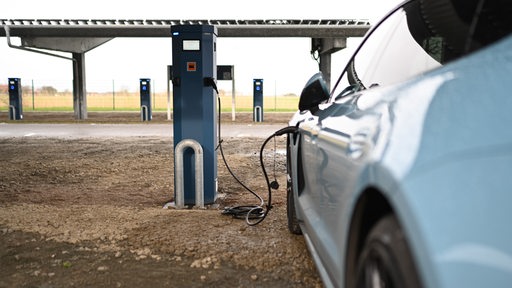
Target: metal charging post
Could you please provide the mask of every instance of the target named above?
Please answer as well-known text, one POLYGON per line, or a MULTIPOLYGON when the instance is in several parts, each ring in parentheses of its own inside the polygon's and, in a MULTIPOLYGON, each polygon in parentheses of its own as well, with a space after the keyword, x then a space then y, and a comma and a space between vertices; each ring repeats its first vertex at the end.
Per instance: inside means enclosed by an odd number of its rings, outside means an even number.
POLYGON ((217 100, 216 89, 216 45, 217 29, 210 25, 174 25, 171 28, 172 40, 173 125, 174 133, 174 151, 176 160, 174 168, 175 174, 175 194, 176 206, 187 205, 194 205, 198 206, 214 203, 217 196, 217 154, 216 149, 218 142, 217 100), (203 177, 202 181, 196 181, 198 177, 203 177), (195 196, 202 192, 204 197, 195 196), (202 156, 202 162, 198 161, 202 156), (202 164, 202 168, 197 166, 202 164))
POLYGON ((253 79, 253 121, 256 122, 263 122, 263 79, 253 79))
POLYGON ((141 121, 148 121, 152 120, 151 86, 151 79, 144 78, 140 78, 140 96, 141 121))
POLYGON ((9 120, 19 120, 23 119, 22 95, 21 78, 8 78, 9 104, 9 120))

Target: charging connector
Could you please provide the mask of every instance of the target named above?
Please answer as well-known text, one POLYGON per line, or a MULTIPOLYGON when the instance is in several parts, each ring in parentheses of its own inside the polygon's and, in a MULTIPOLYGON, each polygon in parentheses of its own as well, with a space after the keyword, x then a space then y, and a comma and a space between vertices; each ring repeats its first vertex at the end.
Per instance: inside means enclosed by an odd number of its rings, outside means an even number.
POLYGON ((203 79, 203 83, 205 87, 211 86, 215 91, 217 94, 217 95, 219 94, 215 79, 211 77, 206 77, 203 79))

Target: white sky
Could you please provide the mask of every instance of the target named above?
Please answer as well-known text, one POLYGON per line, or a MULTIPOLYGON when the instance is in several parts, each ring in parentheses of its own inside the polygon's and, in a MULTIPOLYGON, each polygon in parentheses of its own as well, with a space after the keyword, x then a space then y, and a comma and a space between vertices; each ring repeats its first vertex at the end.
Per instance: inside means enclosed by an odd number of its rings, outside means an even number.
MULTIPOLYGON (((127 1, 90 0, 86 1, 52 0, 18 0, 9 2, 9 8, 0 9, 0 19, 244 19, 367 19, 374 23, 385 13, 400 2, 400 0, 339 0, 291 1, 262 0, 258 1, 224 0, 206 1, 202 0, 168 1, 159 0, 127 1)), ((217 38, 217 65, 235 65, 236 92, 246 95, 252 94, 252 78, 264 78, 264 95, 292 93, 299 94, 309 77, 318 71, 318 65, 310 56, 310 39, 304 38, 217 38)), ((86 78, 88 91, 111 91, 114 82, 116 89, 126 88, 134 91, 138 89, 139 78, 150 78, 154 81, 153 86, 157 91, 166 91, 166 66, 172 64, 171 55, 172 43, 170 38, 116 38, 86 53, 86 78)), ((10 76, 22 78, 23 85, 28 85, 33 79, 36 86, 53 86, 59 89, 71 89, 72 74, 71 61, 10 48, 5 38, 0 38, 0 84, 5 84, 10 76)), ((341 72, 345 57, 356 44, 357 39, 349 40, 348 48, 333 55, 332 77, 335 78, 341 72)), ((219 89, 231 91, 231 81, 219 81, 219 89)))

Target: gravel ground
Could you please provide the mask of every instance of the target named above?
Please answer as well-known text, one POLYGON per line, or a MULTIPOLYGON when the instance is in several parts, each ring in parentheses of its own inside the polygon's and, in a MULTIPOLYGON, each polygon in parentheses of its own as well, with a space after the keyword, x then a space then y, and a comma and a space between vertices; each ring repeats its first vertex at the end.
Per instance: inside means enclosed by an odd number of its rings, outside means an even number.
MULTIPOLYGON (((172 142, 167 139, 153 137, 64 139, 60 138, 5 137, 0 139, 0 248, 0 287, 173 287, 321 287, 322 285, 305 245, 303 237, 289 234, 286 221, 285 156, 272 151, 284 149, 285 139, 280 137, 266 151, 265 157, 268 167, 273 167, 275 157, 275 175, 282 187, 272 193, 273 208, 263 222, 255 226, 248 226, 245 221, 221 214, 222 209, 227 206, 259 204, 259 200, 241 187, 228 172, 219 157, 219 185, 218 202, 207 209, 162 209, 163 205, 171 200, 173 193, 172 142)), ((242 181, 266 200, 267 191, 259 162, 259 151, 264 138, 226 138, 223 145, 228 163, 242 181)), ((105 118, 123 122, 120 114, 104 117, 99 114, 87 121, 108 122, 105 118)), ((285 122, 289 115, 274 117, 270 115, 266 118, 285 122)), ((30 121, 37 121, 37 114, 26 116, 30 121)))

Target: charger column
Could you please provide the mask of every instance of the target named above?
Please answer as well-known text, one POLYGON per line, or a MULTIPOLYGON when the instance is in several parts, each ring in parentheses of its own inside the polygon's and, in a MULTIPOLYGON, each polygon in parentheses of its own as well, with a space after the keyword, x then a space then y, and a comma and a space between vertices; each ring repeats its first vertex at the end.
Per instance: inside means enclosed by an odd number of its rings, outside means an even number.
POLYGON ((22 95, 21 79, 19 78, 8 78, 9 96, 9 120, 19 120, 23 119, 22 95))
POLYGON ((175 161, 175 176, 174 189, 176 202, 178 206, 178 197, 179 185, 183 185, 184 191, 184 205, 191 205, 196 204, 197 187, 198 183, 197 178, 201 173, 196 169, 198 153, 202 153, 203 167, 202 171, 204 203, 209 204, 215 202, 217 195, 217 155, 216 148, 218 143, 217 110, 217 96, 212 86, 216 78, 216 45, 217 29, 210 25, 174 25, 171 27, 172 39, 173 119, 175 159, 183 157, 183 166, 175 161), (184 155, 176 155, 178 147, 182 151, 184 155), (177 179, 178 175, 183 175, 183 179, 177 179), (184 151, 181 144, 186 145, 184 151))
POLYGON ((152 111, 151 90, 151 79, 143 78, 141 79, 140 80, 140 92, 141 114, 141 121, 148 121, 152 120, 152 111))
POLYGON ((263 79, 253 79, 253 121, 256 122, 263 122, 263 79))

